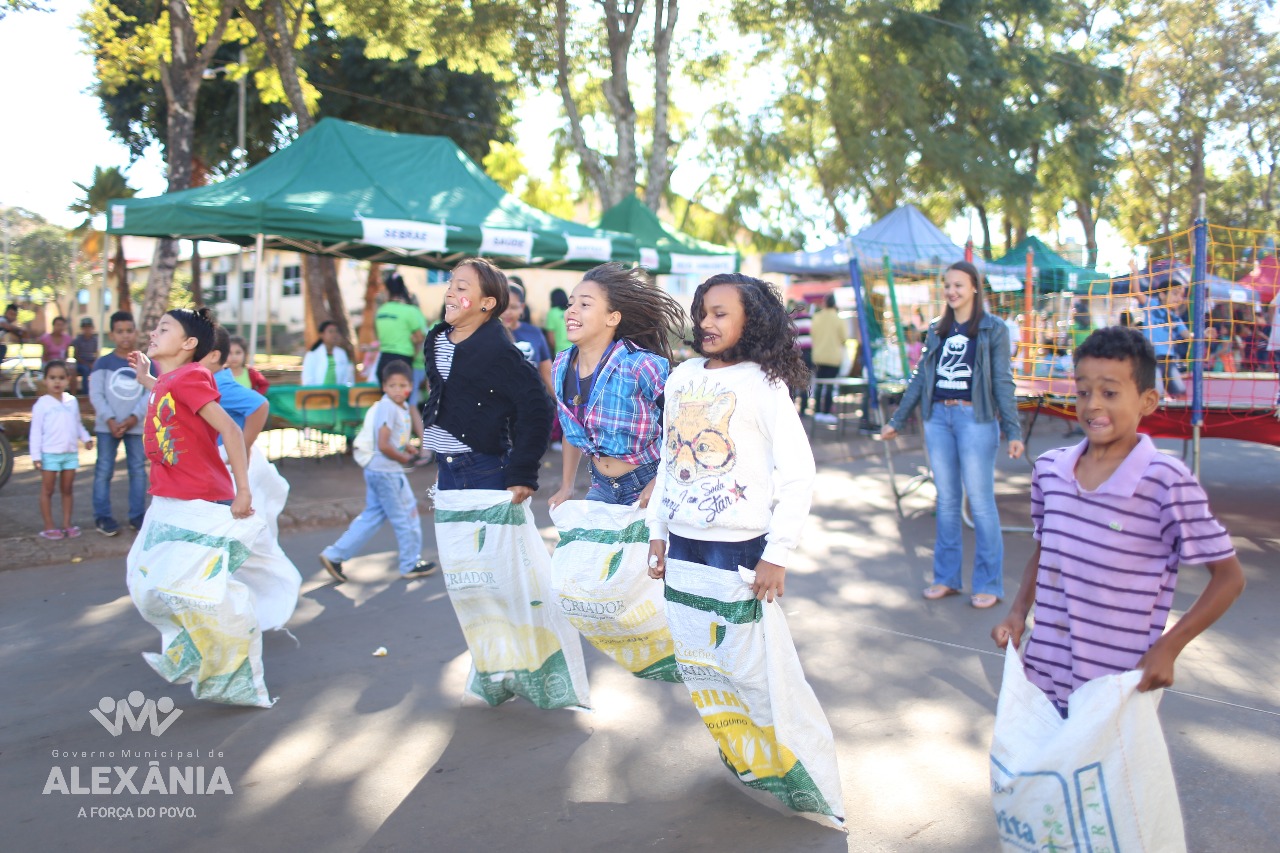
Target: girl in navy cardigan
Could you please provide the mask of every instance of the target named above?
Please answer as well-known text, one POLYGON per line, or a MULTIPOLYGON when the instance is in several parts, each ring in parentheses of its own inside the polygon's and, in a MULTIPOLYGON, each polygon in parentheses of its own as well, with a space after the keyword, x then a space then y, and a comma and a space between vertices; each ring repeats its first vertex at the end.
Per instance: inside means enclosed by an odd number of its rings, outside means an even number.
POLYGON ((484 259, 465 259, 455 267, 445 297, 444 321, 429 332, 424 347, 430 393, 422 409, 424 429, 423 447, 435 451, 439 470, 438 489, 507 489, 513 493, 513 503, 521 503, 537 490, 539 463, 548 443, 552 416, 551 401, 537 372, 516 347, 499 320, 510 299, 505 273, 484 259))

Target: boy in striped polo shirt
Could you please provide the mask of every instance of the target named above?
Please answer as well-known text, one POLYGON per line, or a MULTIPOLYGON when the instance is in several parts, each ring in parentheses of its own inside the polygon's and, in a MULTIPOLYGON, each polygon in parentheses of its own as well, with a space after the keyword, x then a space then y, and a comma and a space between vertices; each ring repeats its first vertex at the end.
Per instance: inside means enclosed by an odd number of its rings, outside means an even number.
POLYGON ((1022 658, 1028 680, 1040 687, 1065 718, 1071 693, 1093 678, 1141 668, 1140 692, 1172 685, 1175 660, 1183 648, 1224 613, 1244 589, 1243 572, 1227 532, 1212 515, 1205 492, 1182 462, 1159 452, 1149 437, 1136 432, 1142 418, 1157 409, 1156 358, 1152 345, 1136 330, 1113 326, 1093 332, 1074 352, 1078 420, 1087 437, 1078 446, 1053 449, 1035 461, 1031 498, 1037 547, 1027 564, 1020 589, 1005 620, 993 629, 992 637, 1001 648, 1020 641, 1033 600, 1036 619, 1022 658), (1205 563, 1211 577, 1200 597, 1166 634, 1179 563, 1205 563))

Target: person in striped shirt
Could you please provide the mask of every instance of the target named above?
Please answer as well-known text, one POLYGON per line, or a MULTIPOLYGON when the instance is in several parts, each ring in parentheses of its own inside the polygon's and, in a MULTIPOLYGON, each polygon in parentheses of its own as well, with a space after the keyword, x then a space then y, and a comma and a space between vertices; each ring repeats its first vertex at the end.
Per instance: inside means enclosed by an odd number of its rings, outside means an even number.
POLYGON ((1138 433, 1139 422, 1157 408, 1156 355, 1151 343, 1136 330, 1112 326, 1095 331, 1074 351, 1077 418, 1087 437, 1077 445, 1048 451, 1035 462, 1031 496, 1036 548, 1026 566, 1021 587, 1007 617, 991 631, 997 646, 1019 645, 1033 602, 1036 617, 1022 658, 1028 679, 1042 689, 1065 718, 1070 695, 1090 679, 1134 669, 1143 670, 1140 692, 1172 685, 1176 658, 1187 644, 1214 623, 1233 603, 1246 584, 1228 533, 1211 513, 1205 491, 1181 461, 1160 453, 1149 437, 1138 433), (1180 563, 1205 564, 1211 579, 1190 609, 1166 632, 1180 563))

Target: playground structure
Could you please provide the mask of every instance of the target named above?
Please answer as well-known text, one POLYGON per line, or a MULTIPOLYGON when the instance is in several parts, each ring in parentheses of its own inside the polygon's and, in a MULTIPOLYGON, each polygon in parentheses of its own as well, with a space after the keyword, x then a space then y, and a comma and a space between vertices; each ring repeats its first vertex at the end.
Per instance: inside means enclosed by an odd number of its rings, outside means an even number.
MULTIPOLYGON (((1198 475, 1201 438, 1228 438, 1280 446, 1280 377, 1277 373, 1275 303, 1280 286, 1280 263, 1276 255, 1277 233, 1214 226, 1201 219, 1190 228, 1140 245, 1146 263, 1115 279, 1067 262, 1032 237, 996 261, 984 262, 948 240, 913 208, 902 208, 862 232, 820 252, 765 256, 765 270, 810 277, 825 276, 847 279, 857 311, 857 332, 865 357, 866 410, 881 414, 909 373, 908 336, 921 333, 943 308, 941 281, 946 268, 961 258, 973 261, 987 279, 986 308, 1010 325, 1015 386, 1029 432, 1041 414, 1075 420, 1072 351, 1095 328, 1120 324, 1138 328, 1157 348, 1161 367, 1161 403, 1155 414, 1143 420, 1141 430, 1155 437, 1184 439, 1192 468, 1198 475), (886 228, 884 224, 910 217, 914 231, 886 228)), ((898 487, 891 448, 885 443, 886 462, 896 502, 930 480, 925 469, 898 487)))

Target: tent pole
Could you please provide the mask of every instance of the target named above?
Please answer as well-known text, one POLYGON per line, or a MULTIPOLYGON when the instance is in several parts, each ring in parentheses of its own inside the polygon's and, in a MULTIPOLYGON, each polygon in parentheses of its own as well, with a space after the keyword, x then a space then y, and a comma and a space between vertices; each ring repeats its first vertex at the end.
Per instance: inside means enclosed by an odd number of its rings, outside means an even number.
POLYGON ((254 296, 251 308, 250 334, 248 341, 249 348, 248 359, 248 364, 253 365, 255 360, 259 318, 258 307, 261 303, 265 285, 264 276, 264 234, 260 233, 256 236, 255 266, 254 277, 254 296))
POLYGON ((903 326, 901 321, 893 273, 889 254, 886 252, 883 259, 894 324, 898 352, 900 359, 903 378, 909 378, 910 370, 905 343, 903 326))
POLYGON ((1030 376, 1034 374, 1034 366, 1033 362, 1037 349, 1035 338, 1034 301, 1034 251, 1028 247, 1026 258, 1026 268, 1024 288, 1024 311, 1023 344, 1026 348, 1023 363, 1023 371, 1025 375, 1030 376))
POLYGON ((869 299, 864 298, 862 277, 857 259, 850 252, 849 271, 851 285, 854 291, 861 343, 863 369, 866 373, 868 386, 868 398, 864 413, 864 421, 868 421, 870 411, 877 409, 879 404, 877 382, 873 365, 870 329, 868 318, 870 307, 869 299))
POLYGON ((1200 473, 1200 438, 1204 421, 1204 366, 1206 350, 1206 328, 1207 220, 1205 216, 1205 195, 1201 193, 1199 201, 1199 216, 1193 224, 1193 258, 1191 287, 1192 293, 1192 371, 1193 474, 1198 478, 1200 473))

